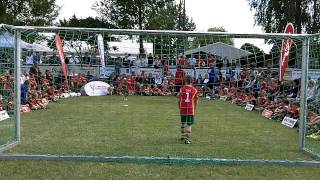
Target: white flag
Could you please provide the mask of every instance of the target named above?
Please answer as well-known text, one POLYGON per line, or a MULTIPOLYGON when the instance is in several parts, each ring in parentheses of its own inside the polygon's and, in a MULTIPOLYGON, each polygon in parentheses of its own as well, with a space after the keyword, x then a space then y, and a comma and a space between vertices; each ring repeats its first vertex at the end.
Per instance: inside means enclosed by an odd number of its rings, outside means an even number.
POLYGON ((98 46, 100 58, 101 64, 104 69, 105 66, 105 62, 104 49, 104 45, 103 38, 101 34, 99 34, 98 37, 98 46))

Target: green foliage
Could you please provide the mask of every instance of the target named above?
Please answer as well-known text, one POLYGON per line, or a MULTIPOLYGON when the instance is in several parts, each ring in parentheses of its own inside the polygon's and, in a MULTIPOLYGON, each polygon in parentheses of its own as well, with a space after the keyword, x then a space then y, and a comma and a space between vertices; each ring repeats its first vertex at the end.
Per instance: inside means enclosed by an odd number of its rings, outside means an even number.
POLYGON ((251 52, 253 54, 263 53, 265 52, 258 47, 250 43, 246 43, 242 45, 240 49, 241 49, 251 52))
POLYGON ((159 10, 165 6, 169 2, 173 2, 173 0, 99 0, 94 3, 93 9, 95 9, 102 19, 106 20, 116 27, 120 28, 129 29, 145 29, 148 23, 149 17, 150 15, 159 13, 159 10))
POLYGON ((297 29, 297 33, 301 33, 305 29, 307 33, 312 33, 319 32, 320 22, 319 18, 320 10, 320 2, 317 0, 248 0, 251 10, 255 10, 255 20, 257 24, 262 26, 266 32, 274 32, 278 33, 283 32, 285 27, 288 22, 292 22, 297 29))
MULTIPOLYGON (((233 39, 225 36, 213 36, 208 35, 204 36, 201 36, 194 38, 193 39, 191 42, 189 40, 190 48, 192 49, 204 46, 215 43, 220 42, 231 45, 234 45, 233 39)), ((221 27, 213 27, 208 29, 207 32, 227 32, 225 28, 221 27)))
POLYGON ((2 0, 0 3, 0 22, 3 23, 15 25, 33 25, 37 26, 52 25, 54 20, 56 19, 59 13, 60 9, 56 4, 56 0, 2 0))
POLYGON ((69 19, 68 20, 64 19, 59 21, 59 26, 64 27, 74 27, 91 28, 115 28, 115 26, 113 26, 109 23, 105 21, 100 19, 97 17, 89 17, 82 19, 76 17, 76 15, 74 15, 69 19))

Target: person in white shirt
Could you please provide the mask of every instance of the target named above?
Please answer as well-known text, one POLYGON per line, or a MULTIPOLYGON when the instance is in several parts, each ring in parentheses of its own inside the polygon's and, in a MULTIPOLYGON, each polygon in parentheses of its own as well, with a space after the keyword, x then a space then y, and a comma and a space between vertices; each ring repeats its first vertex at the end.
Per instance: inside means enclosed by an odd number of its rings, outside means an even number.
POLYGON ((135 59, 137 60, 133 61, 134 65, 133 63, 135 70, 136 74, 137 73, 141 72, 140 71, 141 64, 140 59, 135 59))
POLYGON ((162 77, 158 74, 157 73, 155 80, 155 84, 157 85, 161 85, 162 83, 162 77))
POLYGON ((141 67, 147 67, 148 65, 148 60, 145 55, 142 55, 140 59, 141 67))
POLYGON ((153 63, 154 68, 160 68, 161 66, 161 61, 158 56, 157 58, 156 56, 156 58, 153 63))
POLYGON ((310 102, 314 100, 316 93, 315 95, 316 91, 316 85, 315 87, 316 82, 313 80, 309 80, 308 82, 307 93, 306 91, 307 95, 307 101, 310 102))
POLYGON ((26 57, 26 64, 29 64, 27 65, 33 64, 33 53, 30 53, 30 55, 26 57))

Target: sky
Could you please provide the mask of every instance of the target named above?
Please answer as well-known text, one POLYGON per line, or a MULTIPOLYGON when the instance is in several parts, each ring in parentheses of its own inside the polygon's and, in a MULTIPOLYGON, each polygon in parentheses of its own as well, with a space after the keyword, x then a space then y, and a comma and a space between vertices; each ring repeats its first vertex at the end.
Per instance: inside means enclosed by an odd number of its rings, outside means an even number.
MULTIPOLYGON (((262 28, 254 25, 254 12, 250 10, 247 0, 186 0, 186 9, 187 15, 193 19, 197 26, 197 31, 203 32, 207 31, 208 28, 213 27, 221 26, 225 28, 228 32, 235 33, 262 33, 262 28)), ((70 18, 74 14, 78 17, 84 18, 90 16, 96 16, 97 14, 94 10, 90 9, 96 0, 57 0, 57 4, 62 7, 60 14, 59 19, 70 18)), ((247 39, 245 40, 235 40, 235 46, 239 48, 243 43, 248 42, 252 43, 263 49, 265 52, 269 52, 270 46, 264 44, 264 40, 257 40, 247 39)))

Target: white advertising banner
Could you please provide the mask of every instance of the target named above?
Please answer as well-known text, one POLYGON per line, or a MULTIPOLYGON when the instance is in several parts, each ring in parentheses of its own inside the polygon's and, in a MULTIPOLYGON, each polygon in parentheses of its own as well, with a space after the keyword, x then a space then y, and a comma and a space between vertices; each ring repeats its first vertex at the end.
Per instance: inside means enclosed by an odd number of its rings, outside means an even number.
POLYGON ((2 110, 4 111, 0 111, 0 121, 3 121, 10 118, 7 112, 8 111, 2 110))
POLYGON ((93 81, 88 83, 84 86, 84 90, 86 94, 86 95, 91 96, 104 96, 108 94, 109 94, 108 89, 110 86, 110 85, 104 82, 100 81, 93 81))
MULTIPOLYGON (((309 71, 308 73, 308 77, 310 77, 310 78, 315 80, 319 78, 320 76, 320 71, 309 71)), ((293 72, 292 70, 292 80, 299 79, 301 78, 302 74, 302 73, 303 72, 294 70, 293 72)))

